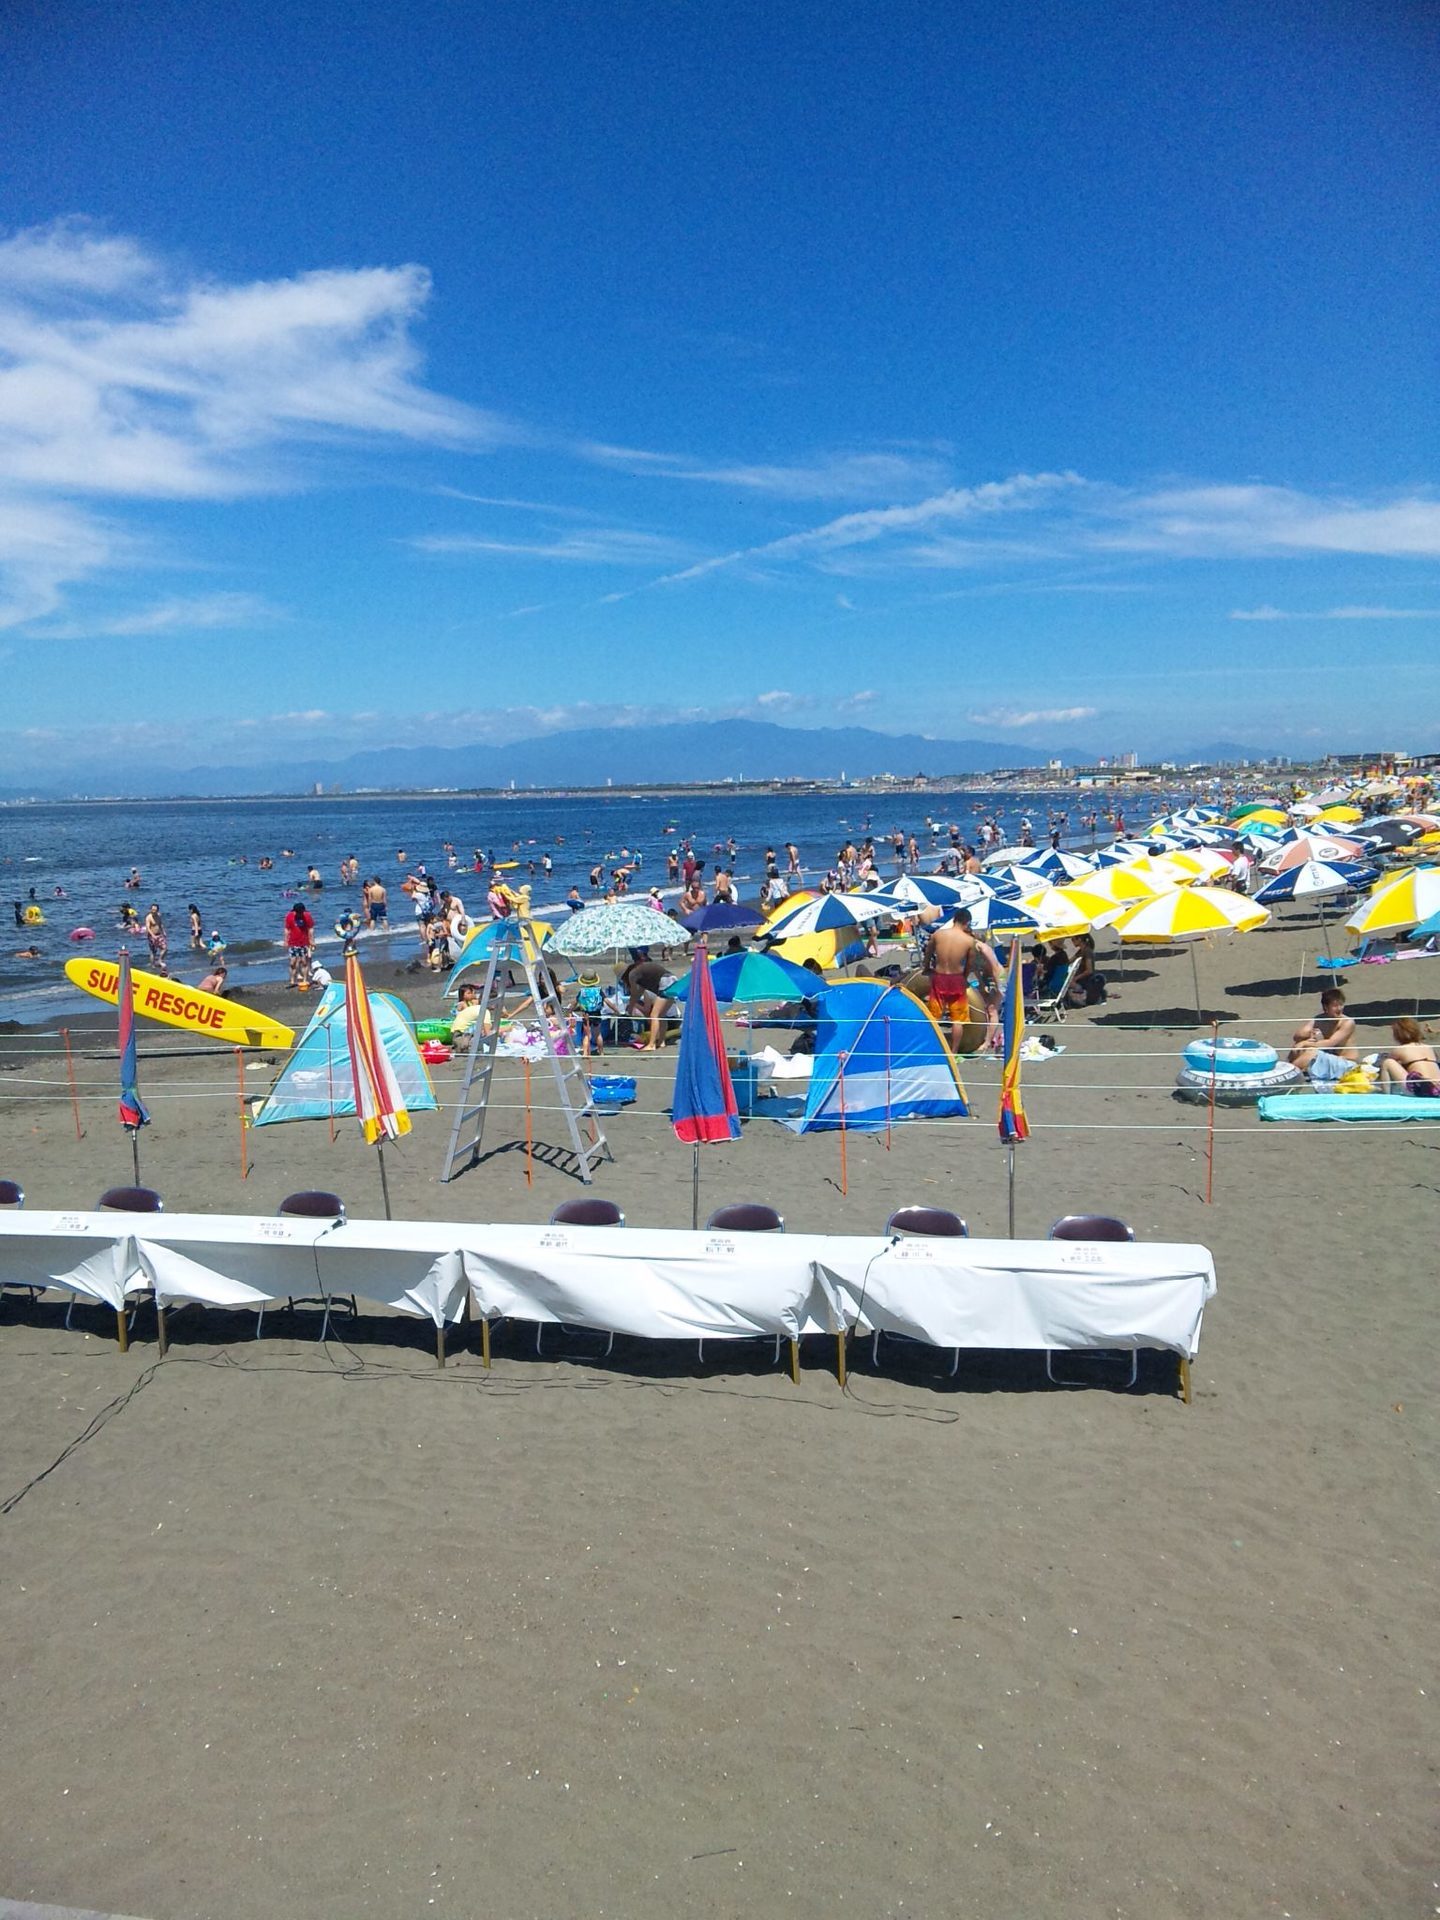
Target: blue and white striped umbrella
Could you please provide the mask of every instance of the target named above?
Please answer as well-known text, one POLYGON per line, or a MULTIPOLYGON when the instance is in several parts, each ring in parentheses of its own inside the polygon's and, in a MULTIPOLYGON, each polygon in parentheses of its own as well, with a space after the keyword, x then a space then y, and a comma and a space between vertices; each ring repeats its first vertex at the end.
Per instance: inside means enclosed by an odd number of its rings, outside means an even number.
POLYGON ((1324 897, 1364 889, 1377 877, 1378 869, 1354 863, 1337 864, 1321 861, 1309 861, 1278 873, 1256 892, 1254 897, 1263 904, 1272 905, 1282 901, 1324 897))
POLYGON ((899 910, 881 894, 829 893, 803 903, 769 920, 760 932, 763 939, 778 940, 827 931, 848 931, 868 921, 895 916, 899 910))
POLYGON ((936 874, 916 875, 906 874, 871 898, 883 897, 901 909, 931 906, 947 907, 957 903, 965 904, 972 898, 979 883, 970 878, 950 878, 936 874))
POLYGON ((1072 881, 1080 880, 1096 872, 1096 862, 1063 850, 1051 849, 1045 852, 1040 859, 1027 863, 1021 871, 1026 874, 1038 874, 1053 885, 1062 886, 1072 881))

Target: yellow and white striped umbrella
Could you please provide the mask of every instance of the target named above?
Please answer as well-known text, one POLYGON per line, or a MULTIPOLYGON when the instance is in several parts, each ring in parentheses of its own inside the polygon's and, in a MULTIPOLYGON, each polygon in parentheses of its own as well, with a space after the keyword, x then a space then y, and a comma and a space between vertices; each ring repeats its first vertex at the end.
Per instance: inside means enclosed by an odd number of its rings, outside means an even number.
POLYGON ((1269 910, 1244 896, 1226 890, 1190 886, 1133 906, 1112 924, 1123 943, 1168 944, 1201 938, 1209 935, 1252 931, 1270 920, 1269 910))
POLYGON ((1085 883, 1076 883, 1063 888, 1046 888, 1022 896, 1020 904, 1040 922, 1039 933, 1051 938, 1071 938, 1109 924, 1127 909, 1123 905, 1091 892, 1085 883))
POLYGON ((1348 931, 1362 937, 1377 937, 1406 931, 1440 911, 1440 867, 1422 866, 1381 882, 1361 904, 1345 924, 1348 931))
POLYGON ((1089 895, 1104 898, 1122 906, 1153 898, 1159 893, 1170 890, 1168 885, 1146 877, 1124 866, 1112 866, 1087 877, 1084 883, 1084 891, 1089 895))
POLYGON ((1139 875, 1162 891, 1189 884, 1201 878, 1203 871, 1188 853, 1176 852, 1156 855, 1145 854, 1125 863, 1120 871, 1139 875))

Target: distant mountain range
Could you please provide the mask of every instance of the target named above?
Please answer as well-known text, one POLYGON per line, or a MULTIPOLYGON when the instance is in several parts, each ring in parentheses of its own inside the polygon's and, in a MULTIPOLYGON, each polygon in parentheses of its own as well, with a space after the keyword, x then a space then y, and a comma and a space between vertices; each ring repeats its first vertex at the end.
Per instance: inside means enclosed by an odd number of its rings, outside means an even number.
MULTIPOLYGON (((1095 764, 1090 749, 1023 746, 1015 742, 937 739, 861 728, 801 729, 760 721, 729 720, 558 732, 497 746, 369 748, 340 759, 307 759, 297 752, 274 764, 177 769, 136 767, 132 762, 87 767, 83 791, 95 794, 220 797, 305 792, 317 785, 349 792, 368 789, 577 788, 781 779, 865 780, 878 775, 962 776, 1008 768, 1043 767, 1052 757, 1070 765, 1095 764)), ((1215 761, 1257 757, 1257 750, 1223 742, 1186 751, 1181 760, 1215 761)), ((11 789, 0 797, 58 797, 80 791, 78 783, 50 780, 43 788, 11 789)))

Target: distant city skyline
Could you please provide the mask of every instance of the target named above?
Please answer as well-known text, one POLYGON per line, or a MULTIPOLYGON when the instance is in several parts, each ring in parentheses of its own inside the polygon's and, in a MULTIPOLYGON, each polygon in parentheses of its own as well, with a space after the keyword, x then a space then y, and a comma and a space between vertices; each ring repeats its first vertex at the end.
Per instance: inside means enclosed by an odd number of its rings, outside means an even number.
POLYGON ((12 13, 1 30, 8 162, 0 194, 0 786, 118 756, 170 765, 326 761, 379 745, 446 747, 715 716, 1013 742, 1017 757, 1070 743, 1145 757, 1207 739, 1291 754, 1440 746, 1440 387, 1433 328, 1440 297, 1440 38, 1433 17, 1401 4, 1260 9, 1205 0, 1182 14, 1004 4, 977 17, 930 9, 594 7, 408 17, 356 0, 339 34, 327 10, 160 0, 139 15, 12 13))

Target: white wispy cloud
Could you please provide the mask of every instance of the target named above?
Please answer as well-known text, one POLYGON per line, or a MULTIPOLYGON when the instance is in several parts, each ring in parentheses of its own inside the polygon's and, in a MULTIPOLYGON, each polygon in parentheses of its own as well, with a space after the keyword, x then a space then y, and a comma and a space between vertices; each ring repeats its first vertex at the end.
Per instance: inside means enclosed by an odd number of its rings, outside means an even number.
POLYGON ((878 496, 908 496, 942 485, 948 473, 947 463, 933 453, 902 450, 839 450, 792 462, 718 462, 687 454, 660 452, 582 440, 573 449, 583 459, 635 473, 730 488, 790 500, 850 500, 878 496))
POLYGON ((1230 620, 1255 622, 1298 621, 1363 621, 1430 620, 1440 619, 1440 609, 1411 609, 1382 606, 1346 605, 1318 610, 1289 610, 1269 605, 1262 605, 1256 608, 1231 610, 1230 620))
POLYGON ((306 484, 319 449, 389 440, 466 448, 493 445, 512 432, 502 421, 426 388, 414 332, 429 298, 429 275, 419 266, 321 269, 271 281, 225 284, 188 273, 131 237, 110 235, 74 218, 0 239, 0 488, 10 532, 0 538, 0 605, 13 623, 55 611, 66 585, 118 563, 124 538, 84 501, 223 500, 306 484), (46 515, 53 528, 62 514, 74 539, 47 540, 46 515))
POLYGON ((91 619, 73 618, 62 623, 33 629, 37 638, 61 640, 106 637, 134 637, 226 629, 239 629, 269 624, 284 617, 281 610, 259 596, 240 592, 220 592, 206 595, 172 597, 128 612, 106 615, 91 619))
POLYGON ((421 553, 444 556, 536 559, 571 564, 639 566, 663 565, 683 556, 686 550, 681 543, 652 533, 628 529, 598 528, 582 532, 568 532, 544 539, 521 540, 467 533, 418 535, 405 543, 421 553))
POLYGON ((1090 705, 1030 710, 1003 707, 967 713, 967 720, 972 724, 1005 729, 1023 729, 1038 726, 1068 725, 1096 717, 1098 710, 1090 705))
POLYGON ((718 553, 628 591, 684 585, 725 571, 746 572, 799 566, 823 573, 907 573, 1006 568, 1037 573, 1045 567, 1104 556, 1109 560, 1224 559, 1348 554, 1399 559, 1440 558, 1440 502, 1424 494, 1364 499, 1253 485, 1150 489, 1128 488, 1063 472, 1019 475, 970 487, 951 487, 917 502, 858 510, 770 540, 718 553))

